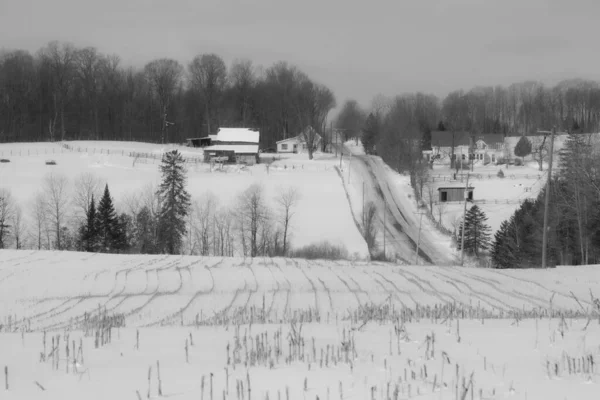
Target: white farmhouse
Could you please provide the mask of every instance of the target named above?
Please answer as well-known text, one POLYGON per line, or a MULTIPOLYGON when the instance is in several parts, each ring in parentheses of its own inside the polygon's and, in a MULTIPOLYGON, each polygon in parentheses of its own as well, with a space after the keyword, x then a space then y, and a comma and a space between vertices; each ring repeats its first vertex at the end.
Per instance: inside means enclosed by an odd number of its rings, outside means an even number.
MULTIPOLYGON (((302 153, 307 151, 307 145, 303 134, 293 137, 281 140, 276 142, 277 148, 277 153, 302 153)), ((315 139, 313 145, 315 149, 319 148, 322 138, 318 133, 315 133, 315 139)))

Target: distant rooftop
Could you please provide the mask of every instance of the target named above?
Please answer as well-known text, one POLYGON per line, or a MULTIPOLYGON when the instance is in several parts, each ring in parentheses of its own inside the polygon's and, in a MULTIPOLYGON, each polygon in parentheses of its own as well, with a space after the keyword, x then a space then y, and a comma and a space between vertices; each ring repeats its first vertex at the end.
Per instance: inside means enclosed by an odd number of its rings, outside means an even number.
POLYGON ((259 144, 260 133, 259 131, 248 129, 250 128, 220 128, 216 136, 217 136, 214 140, 218 142, 237 142, 254 143, 259 144))

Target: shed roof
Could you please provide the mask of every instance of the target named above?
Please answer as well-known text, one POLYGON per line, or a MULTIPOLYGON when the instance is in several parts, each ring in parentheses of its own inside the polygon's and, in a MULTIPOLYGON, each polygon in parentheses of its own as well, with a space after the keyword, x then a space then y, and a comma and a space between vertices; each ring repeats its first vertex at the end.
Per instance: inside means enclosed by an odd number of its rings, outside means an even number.
POLYGON ((293 137, 291 137, 286 139, 280 140, 276 142, 277 144, 287 142, 296 141, 300 141, 300 138, 297 136, 293 137))
POLYGON ((258 145, 212 145, 214 146, 205 147, 203 151, 232 151, 236 154, 258 154, 258 145))
POLYGON ((221 142, 237 142, 254 143, 259 144, 260 132, 246 128, 220 128, 216 136, 217 137, 212 139, 221 142))
MULTIPOLYGON (((460 187, 440 187, 437 189, 438 191, 441 190, 456 189, 460 189, 465 190, 466 188, 467 187, 464 186, 460 187)), ((472 186, 468 187, 469 190, 473 190, 474 188, 475 187, 472 186)))

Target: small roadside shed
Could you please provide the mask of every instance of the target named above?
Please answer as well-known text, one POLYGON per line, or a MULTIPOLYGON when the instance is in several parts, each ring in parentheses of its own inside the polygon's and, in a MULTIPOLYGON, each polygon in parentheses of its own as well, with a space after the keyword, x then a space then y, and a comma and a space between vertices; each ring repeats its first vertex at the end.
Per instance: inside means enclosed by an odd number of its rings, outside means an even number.
POLYGON ((467 188, 463 186, 464 187, 442 187, 438 188, 439 198, 438 197, 439 202, 446 202, 463 201, 465 200, 464 196, 465 190, 467 193, 467 201, 473 201, 474 197, 474 187, 471 186, 467 188))

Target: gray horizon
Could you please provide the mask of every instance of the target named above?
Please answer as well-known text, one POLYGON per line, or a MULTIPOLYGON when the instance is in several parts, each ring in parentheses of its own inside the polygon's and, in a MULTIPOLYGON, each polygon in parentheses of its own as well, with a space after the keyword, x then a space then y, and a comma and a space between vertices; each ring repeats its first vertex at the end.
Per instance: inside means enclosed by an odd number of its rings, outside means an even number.
POLYGON ((366 107, 377 94, 388 96, 420 91, 442 97, 454 90, 469 90, 477 86, 507 85, 528 80, 536 80, 552 86, 562 79, 580 78, 600 81, 599 63, 594 27, 596 17, 600 15, 600 2, 592 0, 410 0, 354 2, 336 0, 292 2, 272 0, 205 0, 194 3, 180 0, 162 1, 124 0, 85 4, 80 0, 0 0, 0 48, 27 50, 34 53, 52 40, 69 42, 79 47, 92 46, 107 54, 116 54, 121 57, 123 65, 141 67, 152 59, 166 57, 176 59, 185 66, 199 53, 217 53, 229 66, 235 58, 246 58, 266 68, 278 61, 284 61, 297 66, 315 80, 328 86, 336 95, 338 107, 347 99, 354 99, 366 107))

